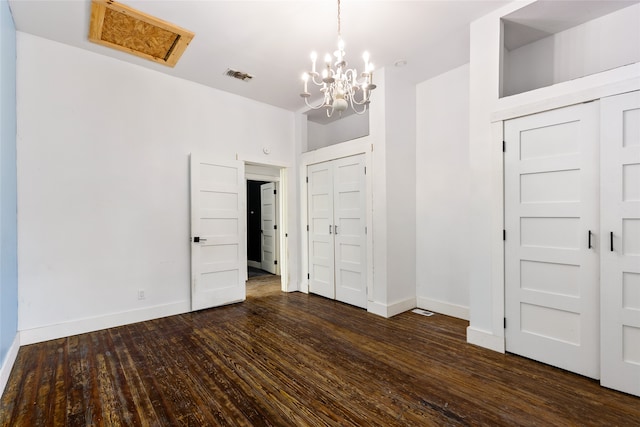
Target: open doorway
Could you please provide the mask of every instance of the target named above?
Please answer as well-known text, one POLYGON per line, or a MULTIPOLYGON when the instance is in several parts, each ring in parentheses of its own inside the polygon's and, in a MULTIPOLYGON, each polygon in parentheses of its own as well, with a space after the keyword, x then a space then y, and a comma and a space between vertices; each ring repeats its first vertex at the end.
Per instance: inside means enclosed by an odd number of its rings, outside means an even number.
POLYGON ((281 275, 281 245, 283 241, 283 235, 281 213, 281 169, 273 166, 251 164, 247 163, 245 169, 246 186, 247 250, 247 292, 251 283, 261 283, 282 284, 281 275))
POLYGON ((268 274, 279 275, 278 254, 279 241, 278 224, 278 182, 247 180, 247 254, 248 274, 249 278, 268 274))

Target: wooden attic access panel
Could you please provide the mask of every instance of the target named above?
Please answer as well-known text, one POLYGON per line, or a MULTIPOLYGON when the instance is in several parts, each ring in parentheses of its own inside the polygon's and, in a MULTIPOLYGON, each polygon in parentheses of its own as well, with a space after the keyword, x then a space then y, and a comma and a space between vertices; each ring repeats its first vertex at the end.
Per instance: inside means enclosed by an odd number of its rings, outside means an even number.
POLYGON ((93 0, 91 14, 89 34, 89 40, 98 44, 116 49, 172 67, 176 64, 194 36, 194 33, 114 1, 106 0, 93 0))

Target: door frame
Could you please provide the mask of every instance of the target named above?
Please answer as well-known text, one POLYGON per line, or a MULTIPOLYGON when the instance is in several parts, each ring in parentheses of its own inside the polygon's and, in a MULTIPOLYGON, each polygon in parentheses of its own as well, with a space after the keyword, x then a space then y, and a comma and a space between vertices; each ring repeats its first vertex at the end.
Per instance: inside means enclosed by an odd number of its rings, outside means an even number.
POLYGON ((271 182, 275 183, 278 193, 276 211, 276 221, 278 225, 277 240, 278 268, 277 270, 281 278, 281 291, 288 292, 298 289, 290 289, 290 272, 289 261, 286 256, 288 252, 288 212, 287 208, 289 201, 289 188, 288 186, 289 174, 292 168, 278 164, 244 160, 245 168, 245 187, 248 180, 271 182), (277 176, 264 173, 260 173, 259 169, 265 169, 273 171, 278 170, 279 174, 277 176))
POLYGON ((365 178, 366 212, 365 210, 367 231, 366 238, 366 271, 367 303, 369 307, 373 301, 373 209, 372 197, 373 171, 372 165, 373 145, 369 142, 357 139, 301 154, 299 169, 300 201, 300 210, 301 256, 300 260, 302 272, 301 278, 300 291, 304 293, 309 293, 309 257, 308 246, 309 242, 307 229, 308 217, 308 210, 307 199, 308 195, 306 179, 307 175, 307 167, 313 164, 320 163, 361 154, 365 154, 365 166, 367 170, 365 178))

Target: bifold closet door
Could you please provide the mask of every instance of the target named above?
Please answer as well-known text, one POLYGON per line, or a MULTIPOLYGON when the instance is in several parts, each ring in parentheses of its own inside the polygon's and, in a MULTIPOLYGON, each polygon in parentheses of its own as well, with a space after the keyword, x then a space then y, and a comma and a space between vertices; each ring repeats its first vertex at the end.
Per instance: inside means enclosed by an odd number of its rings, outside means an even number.
POLYGON ((334 257, 333 222, 333 164, 329 162, 308 166, 307 173, 308 182, 307 189, 308 199, 309 253, 309 292, 335 300, 334 257))
POLYGON ((344 158, 334 161, 334 230, 335 252, 335 279, 336 299, 343 302, 363 308, 367 308, 366 269, 366 232, 365 212, 366 208, 365 191, 365 162, 364 155, 344 158))
POLYGON ((366 223, 365 218, 366 206, 365 155, 359 155, 308 166, 307 175, 309 242, 309 292, 364 308, 367 306, 366 270, 366 223))
POLYGON ((505 285, 506 347, 507 351, 594 378, 599 378, 599 346, 598 253, 596 242, 602 237, 598 235, 598 102, 592 102, 505 121, 505 285))
POLYGON ((600 241, 601 261, 601 330, 602 352, 601 385, 640 396, 640 92, 636 92, 601 99, 601 170, 602 182, 601 199, 601 231, 602 237, 600 241))

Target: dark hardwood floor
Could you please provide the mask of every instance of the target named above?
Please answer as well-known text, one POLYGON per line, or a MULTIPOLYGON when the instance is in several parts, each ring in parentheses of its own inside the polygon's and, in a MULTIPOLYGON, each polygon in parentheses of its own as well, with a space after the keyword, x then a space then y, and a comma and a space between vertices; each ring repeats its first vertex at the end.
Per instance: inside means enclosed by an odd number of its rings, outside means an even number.
POLYGON ((466 322, 440 315, 426 317, 408 312, 386 320, 348 305, 301 293, 281 294, 277 277, 269 276, 249 281, 247 302, 239 304, 125 326, 22 347, 1 401, 0 422, 2 426, 92 425, 191 426, 241 425, 248 426, 450 426, 478 425, 501 426, 535 425, 542 426, 640 426, 640 399, 600 387, 598 382, 512 355, 503 355, 465 343, 466 322))

